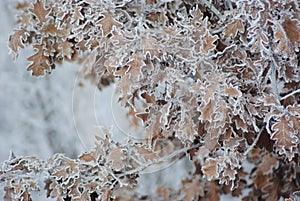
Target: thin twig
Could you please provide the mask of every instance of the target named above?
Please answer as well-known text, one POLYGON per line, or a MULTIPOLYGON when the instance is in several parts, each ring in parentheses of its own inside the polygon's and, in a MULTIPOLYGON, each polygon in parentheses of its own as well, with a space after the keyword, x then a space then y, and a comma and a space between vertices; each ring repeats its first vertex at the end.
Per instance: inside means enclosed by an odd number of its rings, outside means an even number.
POLYGON ((283 100, 297 93, 300 93, 300 89, 298 89, 288 94, 283 97, 282 96, 280 100, 283 100))
POLYGON ((145 164, 134 157, 130 155, 129 157, 134 161, 140 165, 141 165, 145 164))
POLYGON ((192 149, 198 148, 199 147, 204 144, 200 143, 202 144, 197 144, 190 147, 186 147, 182 149, 175 151, 169 155, 163 157, 158 159, 158 160, 151 161, 147 163, 146 163, 142 166, 132 170, 130 170, 119 175, 118 175, 120 178, 125 176, 137 173, 144 170, 148 167, 161 162, 165 161, 174 157, 182 153, 184 153, 192 149))
POLYGON ((279 96, 278 85, 278 81, 276 77, 277 77, 276 74, 276 66, 278 66, 276 61, 275 61, 274 57, 272 57, 271 62, 271 81, 272 89, 275 96, 276 94, 276 98, 280 97, 279 96))
POLYGON ((247 156, 250 151, 253 150, 254 147, 257 143, 265 127, 266 126, 263 126, 257 135, 254 141, 243 154, 245 156, 247 156))
POLYGON ((109 171, 108 171, 111 176, 119 183, 121 187, 123 186, 127 186, 128 184, 122 182, 113 172, 109 171))

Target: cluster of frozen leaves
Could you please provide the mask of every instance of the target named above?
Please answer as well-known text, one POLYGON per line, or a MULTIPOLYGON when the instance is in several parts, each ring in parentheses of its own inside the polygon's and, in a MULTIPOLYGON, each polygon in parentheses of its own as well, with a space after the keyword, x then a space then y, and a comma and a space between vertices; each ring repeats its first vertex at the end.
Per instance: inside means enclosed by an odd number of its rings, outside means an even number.
MULTIPOLYGON (((218 184, 219 192, 225 186, 230 184, 232 192, 241 192, 241 187, 253 186, 248 196, 273 199, 289 195, 300 187, 297 181, 299 169, 300 115, 300 69, 299 65, 300 25, 300 9, 297 1, 265 1, 253 0, 211 1, 211 4, 206 1, 162 1, 150 0, 142 1, 56 0, 46 1, 38 0, 32 3, 19 4, 18 27, 8 41, 12 51, 16 56, 20 48, 31 45, 35 48, 36 53, 27 59, 32 63, 26 68, 36 76, 41 76, 53 70, 56 64, 67 61, 80 62, 84 67, 84 73, 95 80, 100 88, 116 80, 120 104, 130 109, 129 116, 141 120, 145 128, 145 136, 147 151, 157 151, 167 144, 168 149, 158 153, 158 157, 162 158, 178 149, 196 146, 198 148, 189 151, 190 158, 195 161, 197 179, 185 180, 183 185, 196 186, 203 182, 202 186, 218 184), (253 184, 246 184, 242 164, 246 159, 263 168, 253 170, 253 184), (283 188, 286 183, 275 180, 280 177, 287 178, 296 188, 283 188), (256 152, 263 153, 258 159, 251 161, 256 152), (270 184, 277 185, 280 192, 268 186, 270 184)), ((122 159, 122 151, 114 148, 112 164, 117 172, 128 165, 122 159)), ((192 196, 187 192, 186 200, 205 198, 208 191, 204 189, 192 196)), ((64 185, 68 182, 52 183, 52 185, 64 185)))
POLYGON ((187 151, 196 147, 191 147, 183 149, 179 149, 174 153, 165 154, 158 150, 153 150, 140 143, 129 141, 123 145, 111 140, 111 131, 104 129, 105 137, 96 136, 95 145, 90 151, 82 154, 76 159, 69 158, 62 154, 57 154, 45 161, 39 159, 35 157, 17 157, 12 153, 9 159, 0 164, 0 181, 4 183, 5 201, 22 200, 32 200, 31 196, 33 192, 41 192, 44 188, 47 198, 54 198, 58 201, 68 200, 81 201, 97 201, 95 200, 107 201, 112 199, 121 200, 125 200, 140 199, 141 195, 136 194, 134 190, 137 183, 138 174, 150 167, 154 165, 159 165, 175 157, 179 157, 187 151))

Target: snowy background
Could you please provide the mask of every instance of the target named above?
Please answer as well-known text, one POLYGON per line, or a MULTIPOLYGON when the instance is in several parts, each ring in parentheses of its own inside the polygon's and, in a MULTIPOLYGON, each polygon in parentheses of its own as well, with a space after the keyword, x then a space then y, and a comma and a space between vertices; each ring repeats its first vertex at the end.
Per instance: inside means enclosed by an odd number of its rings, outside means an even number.
POLYGON ((50 76, 46 76, 42 78, 31 77, 31 73, 26 71, 27 62, 26 58, 32 54, 32 50, 22 50, 17 60, 13 62, 13 56, 8 54, 8 37, 14 30, 15 12, 13 3, 1 3, 0 18, 1 22, 0 31, 1 35, 0 42, 1 53, 0 62, 1 73, 0 74, 0 109, 1 113, 0 120, 0 133, 1 137, 0 146, 0 161, 7 159, 10 151, 12 151, 17 155, 37 155, 42 158, 46 158, 57 152, 62 152, 71 157, 76 156, 83 148, 76 134, 72 116, 72 90, 74 83, 75 73, 78 69, 78 65, 66 65, 62 67, 58 66, 57 70, 50 76))
MULTIPOLYGON (((93 145, 93 136, 101 133, 100 126, 113 126, 114 139, 126 138, 128 133, 132 135, 134 131, 127 125, 129 123, 124 119, 124 115, 113 98, 113 86, 105 89, 101 93, 92 85, 88 82, 84 82, 84 87, 78 87, 79 80, 77 73, 80 68, 79 64, 65 64, 56 68, 51 74, 41 78, 32 77, 30 72, 26 71, 27 62, 26 58, 33 53, 32 49, 21 50, 17 60, 13 62, 13 56, 9 54, 8 45, 8 39, 15 26, 15 17, 16 13, 13 1, 5 0, 0 0, 1 4, 0 9, 0 70, 1 68, 0 78, 0 163, 8 158, 11 151, 16 155, 27 156, 31 155, 37 156, 41 159, 46 159, 56 153, 63 153, 67 156, 75 158, 93 145)), ((140 192, 147 193, 154 193, 157 185, 169 185, 173 187, 180 186, 181 180, 185 178, 192 169, 191 161, 182 160, 169 168, 153 173, 143 175, 140 181, 141 185, 140 192)), ((43 198, 46 196, 42 192, 39 197, 33 200, 50 200, 43 198)), ((0 197, 3 197, 3 186, 0 186, 0 197)), ((224 196, 222 200, 226 200, 224 196)))

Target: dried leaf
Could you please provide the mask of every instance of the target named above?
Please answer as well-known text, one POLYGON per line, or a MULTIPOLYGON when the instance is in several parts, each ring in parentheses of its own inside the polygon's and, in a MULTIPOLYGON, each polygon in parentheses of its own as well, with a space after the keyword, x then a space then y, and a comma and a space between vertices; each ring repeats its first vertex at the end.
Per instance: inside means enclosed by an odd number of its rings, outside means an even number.
POLYGON ((101 25, 102 31, 103 31, 103 35, 106 36, 110 33, 112 32, 113 28, 114 27, 118 28, 122 27, 122 24, 114 19, 111 13, 108 12, 104 14, 104 19, 99 20, 97 23, 97 24, 101 25))
POLYGON ((90 161, 96 162, 96 159, 92 156, 93 155, 89 153, 85 153, 81 155, 80 154, 79 159, 86 162, 92 162, 90 161))
POLYGON ((202 38, 203 44, 203 50, 204 54, 208 55, 210 52, 211 51, 215 49, 216 47, 216 45, 214 43, 217 41, 218 37, 217 35, 212 36, 207 32, 203 39, 202 38))
POLYGON ((238 32, 243 33, 245 32, 245 29, 243 23, 241 19, 234 19, 233 21, 227 24, 224 32, 224 36, 225 38, 229 38, 231 35, 233 39, 234 38, 236 37, 238 32))
POLYGON ((220 190, 218 185, 213 181, 209 182, 205 185, 205 189, 207 192, 206 196, 205 196, 207 199, 207 201, 212 201, 210 200, 216 201, 220 201, 220 190))
POLYGON ((278 43, 276 47, 276 51, 277 53, 281 52, 285 54, 286 57, 292 57, 292 53, 293 54, 291 50, 289 41, 287 37, 287 33, 284 30, 282 26, 278 23, 276 25, 276 29, 274 35, 274 42, 277 43, 278 43))
POLYGON ((71 59, 72 55, 74 52, 73 48, 72 50, 73 46, 73 43, 71 43, 66 41, 61 43, 60 42, 60 47, 59 47, 61 50, 62 57, 68 57, 66 58, 71 59))
POLYGON ((270 175, 264 175, 262 171, 260 170, 259 170, 255 172, 255 176, 253 180, 254 184, 255 184, 255 188, 265 192, 267 191, 266 188, 271 184, 270 181, 270 175))
POLYGON ((10 35, 9 40, 9 47, 17 56, 19 49, 19 48, 23 48, 25 47, 24 45, 24 41, 26 41, 28 36, 29 36, 28 32, 24 30, 15 30, 13 35, 10 35))
POLYGON ((295 148, 296 148, 298 143, 298 139, 295 135, 295 132, 292 126, 286 116, 281 116, 278 120, 272 127, 273 132, 270 139, 274 140, 278 150, 279 150, 279 154, 285 154, 289 159, 290 160, 292 159, 296 151, 295 148))
POLYGON ((33 5, 34 7, 29 9, 29 11, 35 15, 38 19, 40 23, 43 23, 47 21, 48 14, 52 11, 51 10, 50 8, 45 8, 43 1, 39 0, 37 0, 33 5))
POLYGON ((155 152, 152 150, 148 149, 144 146, 138 146, 134 147, 139 151, 140 156, 146 160, 144 161, 152 161, 159 158, 159 155, 155 152))
POLYGON ((283 23, 282 24, 283 28, 285 31, 287 35, 287 36, 291 42, 300 44, 300 25, 299 21, 295 19, 291 19, 287 17, 286 17, 283 23))
POLYGON ((134 80, 132 81, 137 81, 143 76, 142 72, 142 68, 147 65, 145 64, 143 56, 135 53, 130 57, 130 61, 127 64, 129 67, 127 74, 129 74, 129 79, 134 80))
POLYGON ((184 190, 183 188, 184 196, 184 201, 189 201, 198 200, 199 196, 204 196, 204 190, 202 185, 199 180, 199 179, 196 178, 191 181, 183 181, 184 190))
POLYGON ((200 119, 201 121, 205 121, 212 122, 213 118, 214 110, 214 103, 211 99, 208 104, 204 105, 204 106, 199 108, 200 113, 201 111, 200 119))
POLYGON ((213 158, 208 158, 210 159, 206 159, 205 163, 202 167, 201 169, 202 169, 204 175, 207 179, 208 181, 212 181, 211 180, 219 177, 218 165, 218 161, 217 160, 213 158))
POLYGON ((37 76, 41 76, 45 75, 45 71, 50 72, 51 72, 50 59, 44 55, 44 50, 42 45, 34 45, 34 47, 36 51, 36 53, 28 58, 27 60, 33 62, 27 67, 27 71, 32 71, 32 75, 37 76))
POLYGON ((108 158, 109 160, 112 164, 112 168, 116 170, 116 171, 120 171, 124 166, 123 159, 124 159, 124 155, 122 149, 118 148, 113 150, 109 153, 108 158))
POLYGON ((264 156, 261 161, 263 162, 259 165, 259 170, 264 174, 269 174, 271 173, 273 168, 276 169, 278 168, 279 164, 279 162, 276 157, 275 157, 270 154, 268 154, 264 156))
POLYGON ((64 29, 59 29, 57 25, 58 24, 55 24, 52 20, 45 25, 43 27, 41 31, 42 32, 43 32, 45 36, 67 36, 68 30, 64 29))
POLYGON ((157 44, 158 43, 156 39, 153 37, 142 37, 142 40, 141 40, 143 47, 144 55, 149 54, 150 54, 150 58, 152 59, 156 58, 160 58, 161 57, 161 53, 159 52, 159 48, 157 44))
POLYGON ((101 200, 99 201, 110 201, 113 195, 112 191, 109 189, 104 189, 102 192, 101 196, 101 200))

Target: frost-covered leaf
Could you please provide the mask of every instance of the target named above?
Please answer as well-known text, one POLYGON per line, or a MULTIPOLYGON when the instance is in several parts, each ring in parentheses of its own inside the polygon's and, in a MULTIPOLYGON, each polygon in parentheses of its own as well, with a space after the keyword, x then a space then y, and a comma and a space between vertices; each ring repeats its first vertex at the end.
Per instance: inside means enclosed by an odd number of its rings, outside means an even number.
POLYGON ((104 189, 102 192, 101 197, 101 201, 110 201, 113 196, 112 191, 109 189, 104 189))
POLYGON ((62 52, 62 56, 67 58, 70 59, 71 59, 72 55, 74 52, 73 48, 73 44, 69 42, 65 41, 64 43, 63 41, 60 45, 61 50, 62 52))
POLYGON ((36 53, 28 58, 27 60, 32 62, 27 68, 28 71, 32 71, 32 75, 37 76, 41 76, 45 75, 45 72, 51 72, 50 59, 44 55, 44 50, 42 45, 35 45, 34 47, 36 51, 36 53))
POLYGON ((161 56, 160 50, 158 45, 158 41, 153 37, 146 37, 142 36, 141 43, 142 41, 144 55, 149 54, 151 59, 156 58, 158 58, 158 60, 161 56))
POLYGON ((286 17, 282 25, 287 35, 287 36, 291 42, 299 44, 300 42, 300 24, 298 20, 296 19, 292 19, 288 17, 286 17))
POLYGON ((202 169, 203 173, 207 179, 207 180, 211 181, 211 180, 219 177, 218 163, 217 159, 210 158, 205 161, 205 165, 203 165, 201 169, 202 169))
POLYGON ((95 163, 97 159, 95 158, 94 157, 91 153, 85 153, 81 155, 80 154, 79 159, 85 162, 89 162, 94 161, 95 163))
POLYGON ((213 116, 215 109, 214 110, 215 104, 214 106, 214 101, 211 100, 207 103, 209 104, 204 105, 204 106, 199 108, 200 113, 201 112, 200 118, 203 122, 204 121, 212 122, 213 116))
POLYGON ((143 56, 138 54, 135 54, 130 57, 130 61, 126 64, 130 67, 129 68, 126 73, 128 74, 129 78, 130 79, 134 81, 140 80, 139 79, 141 76, 142 78, 142 68, 147 64, 145 64, 143 56))
POLYGON ((112 32, 113 28, 114 27, 118 28, 122 27, 122 24, 114 19, 111 13, 108 12, 104 14, 104 18, 98 21, 97 24, 101 25, 101 28, 103 32, 103 35, 106 36, 110 33, 112 32))
POLYGON ((184 201, 189 201, 198 200, 199 198, 204 196, 204 190, 202 185, 197 177, 190 181, 183 181, 184 190, 183 188, 184 196, 184 201))
POLYGON ((207 199, 208 200, 220 201, 220 190, 218 185, 213 181, 209 182, 207 182, 206 186, 205 184, 205 189, 207 192, 206 196, 205 196, 207 199))
POLYGON ((152 161, 159 158, 159 157, 158 153, 157 153, 150 149, 144 146, 135 146, 136 150, 137 149, 139 153, 138 152, 139 156, 141 156, 146 162, 148 161, 152 161))
POLYGON ((25 47, 24 45, 24 41, 26 41, 28 36, 29 36, 28 32, 26 30, 22 30, 23 29, 19 30, 15 30, 13 35, 10 35, 9 40, 9 47, 13 52, 16 56, 18 54, 19 48, 23 48, 25 47))
POLYGON ((50 20, 46 25, 45 24, 41 30, 41 32, 43 32, 45 36, 66 36, 68 32, 68 30, 64 29, 58 28, 58 24, 57 26, 53 21, 54 20, 50 20))
POLYGON ((224 32, 224 36, 225 38, 229 38, 231 35, 234 39, 236 37, 238 32, 243 33, 245 32, 245 29, 243 23, 241 19, 234 19, 232 22, 228 23, 226 27, 224 32))
POLYGON ((218 37, 217 35, 212 36, 207 32, 205 36, 204 36, 202 40, 203 42, 203 50, 204 54, 207 54, 205 55, 209 54, 209 52, 215 49, 216 45, 214 43, 217 41, 218 37))
POLYGON ((29 11, 35 15, 38 19, 40 23, 43 23, 47 21, 48 14, 52 11, 51 10, 50 8, 45 8, 44 1, 40 0, 36 0, 35 4, 34 2, 33 4, 33 8, 29 8, 29 11))
POLYGON ((274 42, 278 43, 276 47, 276 51, 284 53, 286 57, 292 57, 292 53, 293 54, 290 47, 290 42, 288 38, 287 39, 287 34, 283 28, 278 22, 276 25, 276 28, 274 36, 274 42))
POLYGON ((279 152, 279 154, 283 154, 287 156, 290 160, 295 156, 293 155, 297 152, 296 150, 298 142, 298 138, 296 137, 296 133, 291 124, 287 116, 283 115, 285 116, 280 117, 277 121, 272 127, 272 129, 274 132, 271 136, 271 140, 275 140, 277 149, 279 152))
POLYGON ((123 163, 124 157, 124 155, 122 149, 118 148, 113 150, 109 153, 108 158, 108 160, 112 163, 112 167, 117 171, 120 171, 124 166, 124 161, 123 163))

